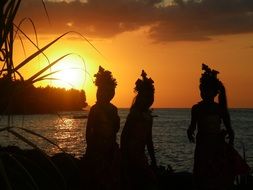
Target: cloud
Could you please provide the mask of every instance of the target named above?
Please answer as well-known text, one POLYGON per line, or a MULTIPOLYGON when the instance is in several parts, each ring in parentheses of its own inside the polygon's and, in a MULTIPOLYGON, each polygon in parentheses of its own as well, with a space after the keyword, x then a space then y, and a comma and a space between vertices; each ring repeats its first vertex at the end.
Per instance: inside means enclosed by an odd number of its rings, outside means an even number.
POLYGON ((163 18, 159 23, 150 30, 150 36, 155 39, 159 41, 182 40, 191 40, 195 41, 202 40, 207 40, 216 35, 236 34, 241 33, 247 33, 253 31, 253 1, 249 0, 211 0, 193 1, 189 1, 185 3, 181 0, 177 0, 175 6, 165 8, 163 18))
MULTIPOLYGON (((29 16, 34 22, 39 33, 63 33, 67 31, 74 30, 90 37, 109 38, 124 32, 137 30, 141 27, 146 26, 150 26, 149 37, 158 42, 176 41, 181 40, 195 41, 208 40, 217 35, 245 33, 253 32, 253 0, 190 0, 186 1, 180 0, 175 0, 167 6, 162 6, 167 4, 161 0, 102 0, 72 1, 68 3, 64 1, 47 1, 46 5, 50 19, 50 25, 47 19, 43 6, 40 0, 27 0, 22 2, 16 21, 29 16)), ((30 32, 32 27, 30 27, 25 23, 24 30, 30 32)))

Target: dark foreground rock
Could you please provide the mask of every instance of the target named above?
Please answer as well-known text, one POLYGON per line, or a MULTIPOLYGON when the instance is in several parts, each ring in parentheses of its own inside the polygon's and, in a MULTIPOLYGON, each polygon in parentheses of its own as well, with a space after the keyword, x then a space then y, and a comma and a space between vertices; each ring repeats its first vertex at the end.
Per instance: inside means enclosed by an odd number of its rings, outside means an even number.
MULTIPOLYGON (((50 157, 39 150, 22 150, 15 146, 11 146, 7 147, 0 147, 0 189, 3 190, 7 189, 22 190, 35 190, 33 189, 42 190, 46 190, 50 189, 57 190, 66 190, 93 189, 91 184, 87 181, 89 174, 85 172, 90 170, 89 166, 85 163, 85 158, 77 159, 72 155, 65 153, 60 153, 50 157)), ((186 172, 176 173, 171 170, 168 170, 163 167, 159 167, 156 171, 159 183, 158 186, 158 190, 172 189, 170 190, 182 189, 189 190, 193 189, 192 174, 186 172)), ((235 185, 233 189, 244 190, 253 190, 253 180, 252 176, 242 176, 239 180, 239 185, 235 185)))
MULTIPOLYGON (((69 169, 68 174, 71 170, 71 167, 69 165, 73 163, 66 160, 70 158, 67 155, 58 160, 59 155, 50 157, 38 150, 22 150, 16 147, 7 147, 5 148, 1 148, 0 155, 1 158, 0 163, 0 174, 1 178, 0 181, 1 189, 28 189, 69 189, 68 186, 72 186, 73 181, 71 181, 71 177, 69 180, 67 174, 65 177, 64 169, 69 169), (65 161, 65 166, 60 164, 65 161)), ((74 176, 79 176, 76 169, 74 176)), ((74 185, 79 184, 78 179, 74 185)), ((77 163, 77 159, 74 163, 77 163)))

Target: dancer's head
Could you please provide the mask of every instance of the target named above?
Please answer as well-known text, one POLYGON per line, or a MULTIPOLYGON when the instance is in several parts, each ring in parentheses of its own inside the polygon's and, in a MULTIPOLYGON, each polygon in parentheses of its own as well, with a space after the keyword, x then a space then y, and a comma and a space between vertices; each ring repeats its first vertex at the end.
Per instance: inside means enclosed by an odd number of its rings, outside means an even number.
POLYGON ((201 96, 203 100, 208 100, 206 101, 212 100, 216 97, 220 90, 221 83, 219 79, 218 80, 217 75, 219 72, 215 70, 211 70, 207 65, 203 64, 202 65, 202 70, 204 70, 204 74, 203 72, 202 75, 200 79, 200 85, 199 85, 201 96))
POLYGON ((154 82, 151 78, 147 78, 147 75, 143 69, 141 75, 142 79, 138 79, 135 83, 135 85, 136 85, 134 89, 137 94, 136 96, 133 104, 132 107, 137 107, 140 109, 145 110, 150 108, 154 101, 154 93, 155 89, 154 86, 154 82))
POLYGON ((111 101, 115 94, 115 90, 117 83, 115 78, 113 78, 112 74, 110 71, 106 70, 100 66, 99 65, 99 70, 97 74, 93 75, 97 78, 95 80, 95 84, 98 88, 97 87, 97 92, 96 96, 97 98, 97 102, 102 103, 108 103, 111 101))

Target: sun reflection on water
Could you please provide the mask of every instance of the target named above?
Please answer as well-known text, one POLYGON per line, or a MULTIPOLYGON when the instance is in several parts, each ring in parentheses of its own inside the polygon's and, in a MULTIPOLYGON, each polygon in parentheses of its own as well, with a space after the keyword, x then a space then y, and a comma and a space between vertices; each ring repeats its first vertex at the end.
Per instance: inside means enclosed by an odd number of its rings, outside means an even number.
MULTIPOLYGON (((58 120, 57 126, 56 124, 55 127, 55 131, 52 137, 63 150, 76 156, 77 157, 82 157, 85 151, 86 145, 84 138, 85 134, 85 130, 84 129, 86 124, 86 120, 82 119, 64 118, 58 120)), ((57 148, 53 146, 50 152, 54 154, 55 153, 57 152, 57 148)))
MULTIPOLYGON (((154 119, 153 134, 153 138, 158 164, 166 166, 170 164, 172 168, 178 171, 192 171, 194 149, 194 145, 189 143, 185 132, 189 123, 190 110, 188 109, 183 110, 173 109, 156 109, 155 114, 159 116, 154 119)), ((68 153, 76 156, 74 157, 81 157, 85 154, 86 146, 85 135, 87 118, 79 118, 77 119, 73 116, 88 115, 88 112, 66 112, 59 115, 55 114, 37 115, 19 116, 15 116, 12 124, 15 126, 23 127, 42 135, 58 145, 68 153)), ((241 154, 241 142, 244 142, 246 151, 247 161, 251 167, 253 164, 253 152, 252 147, 253 130, 252 125, 253 119, 253 110, 231 110, 231 116, 233 125, 236 135, 235 146, 241 154)), ((38 137, 25 133, 20 130, 16 129, 14 130, 31 141, 50 155, 51 155, 61 152, 57 147, 38 137)), ((2 132, 0 138, 0 146, 15 145, 23 149, 32 148, 26 144, 7 132, 2 132)), ((119 109, 119 113, 121 120, 121 127, 118 133, 117 141, 120 142, 120 135, 129 111, 126 109, 119 109)), ((0 126, 2 127, 6 126, 7 117, 4 116, 0 121, 0 126)))

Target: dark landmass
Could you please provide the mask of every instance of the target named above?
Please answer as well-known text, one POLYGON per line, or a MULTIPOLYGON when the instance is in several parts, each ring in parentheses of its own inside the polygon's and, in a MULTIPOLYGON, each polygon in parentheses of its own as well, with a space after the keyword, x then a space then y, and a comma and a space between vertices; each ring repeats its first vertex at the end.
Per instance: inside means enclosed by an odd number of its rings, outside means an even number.
POLYGON ((46 87, 41 87, 35 88, 32 84, 28 84, 24 81, 18 81, 20 80, 12 81, 8 81, 4 79, 0 79, 0 114, 37 114, 54 113, 62 111, 80 111, 87 106, 85 93, 83 90, 79 90, 73 89, 67 90, 63 88, 57 88, 48 86, 46 87))
MULTIPOLYGON (((87 186, 87 178, 89 167, 85 162, 85 157, 78 159, 72 155, 65 153, 61 153, 51 156, 47 155, 40 150, 35 149, 29 150, 23 150, 15 146, 3 147, 0 146, 0 189, 14 189, 18 190, 25 189, 52 189, 56 190, 58 189, 65 190, 63 189, 74 190, 85 189, 89 190, 94 188, 91 186, 87 186)), ((157 175, 159 184, 157 190, 163 190, 167 189, 176 190, 180 189, 185 190, 193 190, 192 174, 185 172, 178 173, 160 166, 155 171, 157 175)), ((233 190, 250 190, 253 186, 253 179, 252 175, 240 176, 240 184, 234 185, 233 190)))

